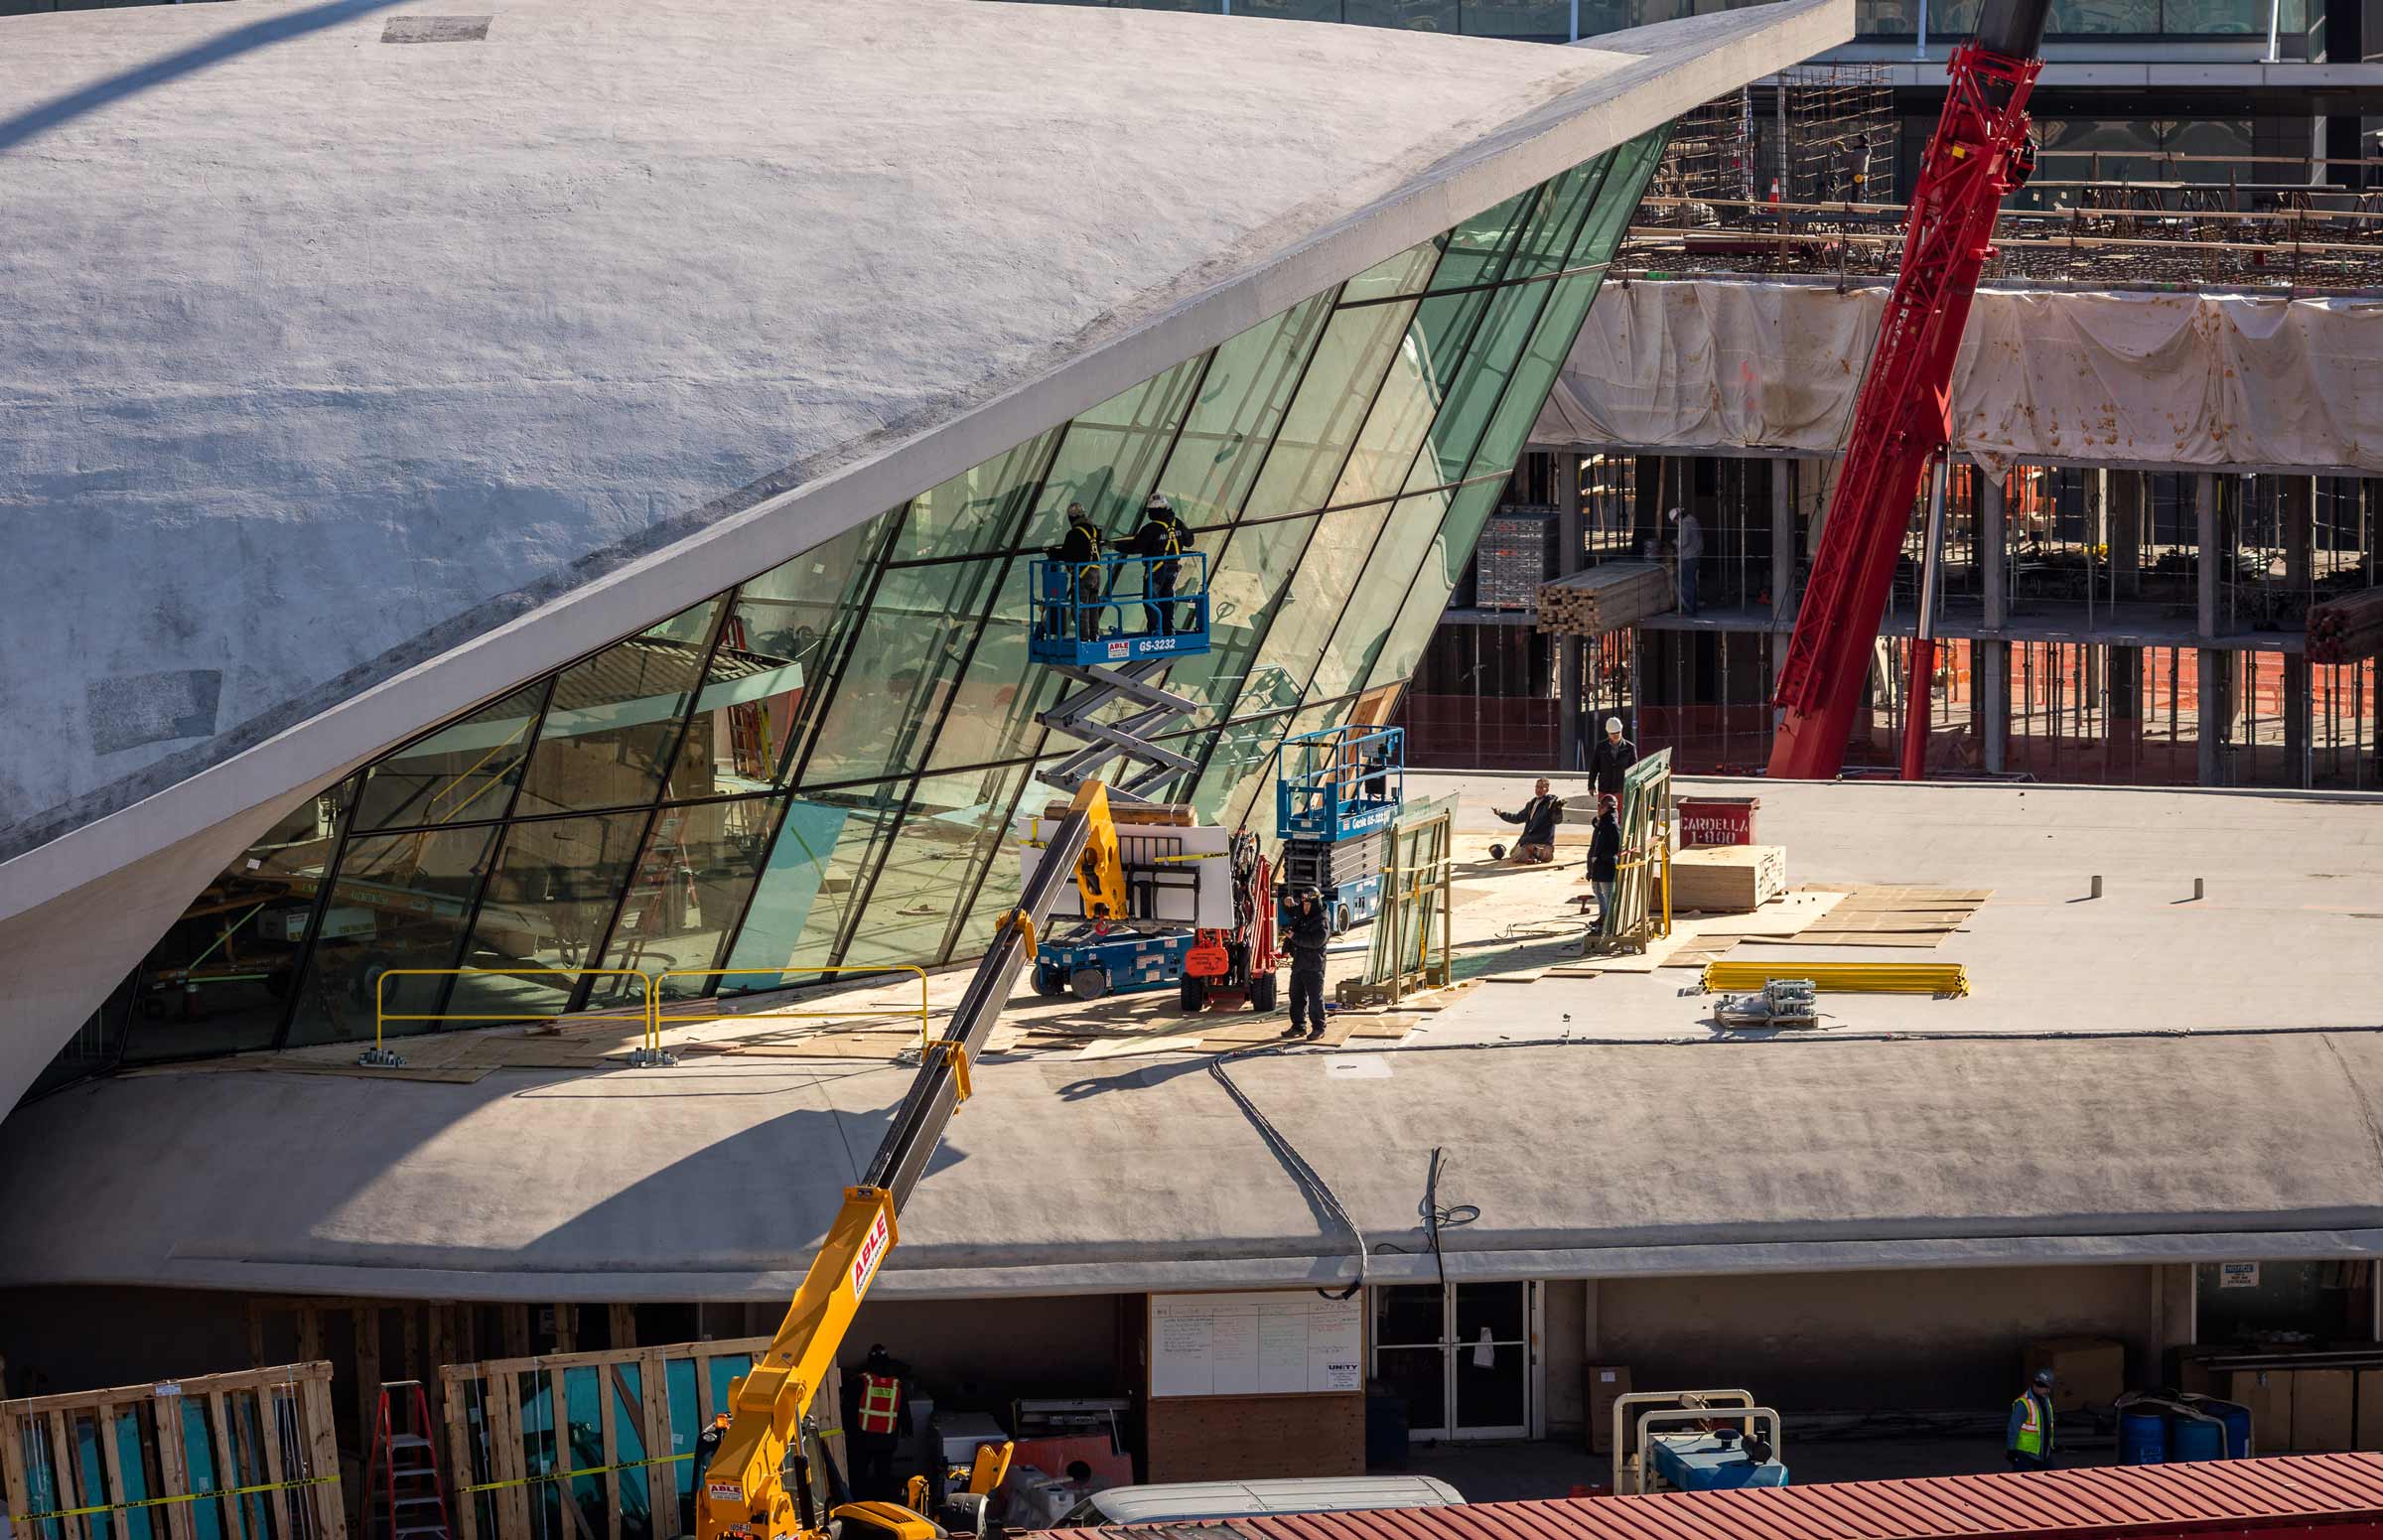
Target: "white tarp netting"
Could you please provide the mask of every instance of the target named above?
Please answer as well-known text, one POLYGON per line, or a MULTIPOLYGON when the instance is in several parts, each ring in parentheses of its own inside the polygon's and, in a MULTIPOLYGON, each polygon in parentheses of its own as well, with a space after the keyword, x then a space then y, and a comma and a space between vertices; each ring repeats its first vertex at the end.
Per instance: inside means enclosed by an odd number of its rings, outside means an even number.
MULTIPOLYGON (((1992 470, 2050 461, 2383 471, 2383 301, 2207 294, 2079 293, 1982 290, 1977 297, 1954 377, 1953 447, 1992 470)), ((1612 284, 1598 297, 1531 440, 1538 448, 1768 449, 1821 456, 1838 452, 1888 293, 1883 285, 1838 292, 1828 285, 1696 280, 1612 284)))

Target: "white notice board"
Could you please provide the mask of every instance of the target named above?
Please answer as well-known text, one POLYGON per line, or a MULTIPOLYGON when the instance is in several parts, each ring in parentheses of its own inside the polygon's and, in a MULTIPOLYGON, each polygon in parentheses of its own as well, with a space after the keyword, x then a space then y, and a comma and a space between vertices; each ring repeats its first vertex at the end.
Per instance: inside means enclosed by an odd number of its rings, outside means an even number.
POLYGON ((1155 1396, 1188 1396, 1354 1392, 1362 1389, 1362 1292, 1346 1301, 1330 1300, 1312 1290, 1218 1294, 1159 1294, 1150 1296, 1151 1393, 1155 1396))

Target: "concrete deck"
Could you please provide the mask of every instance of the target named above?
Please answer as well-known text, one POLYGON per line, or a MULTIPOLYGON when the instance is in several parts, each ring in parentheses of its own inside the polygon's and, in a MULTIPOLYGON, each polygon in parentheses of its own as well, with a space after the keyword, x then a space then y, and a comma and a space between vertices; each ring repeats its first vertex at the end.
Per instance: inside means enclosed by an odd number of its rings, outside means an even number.
MULTIPOLYGON (((2383 1244, 2383 962, 2370 936, 2383 910, 2383 803, 2329 796, 1861 783, 1758 787, 1762 827, 1802 878, 1992 886, 1996 897, 1941 949, 1973 969, 1969 1000, 1839 997, 1823 1030, 1768 1042, 1716 1034, 1681 973, 1476 984, 1401 1043, 1258 1055, 1228 1071, 1332 1186, 1366 1234, 1376 1280, 1428 1275, 1413 1216, 1432 1149, 1454 1158, 1443 1200, 1478 1202, 1482 1218, 1447 1239, 1451 1275, 1493 1278, 2370 1254, 2383 1244), (2075 903, 2098 871, 2106 898, 2075 903), (2179 903, 2205 872, 2209 899, 2179 903)), ((0 1123, 0 1172, 15 1195, 0 1284, 118 1283, 494 1300, 783 1299, 911 1074, 883 1061, 727 1057, 656 1070, 496 1070, 468 1083, 393 1083, 350 1074, 167 1069, 70 1088, 0 1123)), ((1350 1277, 1356 1244, 1288 1174, 1195 1053, 994 1054, 912 1204, 878 1289, 911 1297, 1278 1285, 1350 1277)), ((1483 875, 1458 910, 1467 970, 1526 972, 1570 940, 1545 922, 1566 871, 1483 875)), ((1468 826, 1522 788, 1506 777, 1456 780, 1468 826)), ((1164 1037, 1171 998, 1119 1000, 1164 1037)))

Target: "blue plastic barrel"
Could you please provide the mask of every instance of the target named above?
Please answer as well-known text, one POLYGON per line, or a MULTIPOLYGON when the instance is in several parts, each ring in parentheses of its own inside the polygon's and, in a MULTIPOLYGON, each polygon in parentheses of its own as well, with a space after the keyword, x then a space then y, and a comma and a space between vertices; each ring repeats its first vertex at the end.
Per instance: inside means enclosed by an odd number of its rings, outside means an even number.
POLYGON ((2124 1465, 2162 1464, 2167 1460, 2168 1422, 2164 1409, 2130 1408, 2122 1412, 2119 1425, 2120 1462, 2124 1465))
POLYGON ((2171 1419, 2168 1427, 2169 1445, 2167 1460, 2171 1463, 2184 1463, 2226 1459, 2227 1431, 2222 1422, 2189 1415, 2179 1415, 2171 1419))
POLYGON ((2249 1459, 2252 1428, 2252 1416, 2249 1407, 2237 1403, 2210 1400, 2199 1403, 2198 1409, 2219 1418, 2225 1429, 2225 1459, 2249 1459))

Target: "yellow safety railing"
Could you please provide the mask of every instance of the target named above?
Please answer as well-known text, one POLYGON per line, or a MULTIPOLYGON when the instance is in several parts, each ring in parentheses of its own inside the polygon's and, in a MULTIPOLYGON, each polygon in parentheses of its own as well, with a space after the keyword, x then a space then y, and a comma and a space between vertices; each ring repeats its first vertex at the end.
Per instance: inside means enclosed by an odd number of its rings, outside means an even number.
POLYGON ((927 973, 920 965, 876 965, 806 966, 795 968, 718 968, 665 970, 652 975, 652 1002, 648 1013, 651 1045, 658 1052, 660 1029, 665 1026, 714 1023, 725 1020, 781 1019, 845 1019, 868 1015, 916 1015, 922 1052, 930 1040, 927 973), (765 1013, 735 1013, 716 1010, 694 1015, 663 1014, 662 992, 668 980, 683 978, 723 978, 735 976, 776 977, 839 974, 908 973, 915 977, 920 992, 914 1014, 909 1007, 890 1007, 867 1010, 771 1010, 765 1013))
POLYGON ((1706 965, 1703 984, 1709 992, 1762 989, 1772 979, 1808 979, 1821 992, 1893 993, 1965 996, 1971 991, 1963 964, 1946 962, 1792 961, 1718 959, 1706 965))
POLYGON ((487 976, 521 978, 552 977, 572 980, 563 993, 566 1006, 580 979, 610 977, 638 980, 644 1038, 649 1049, 654 1039, 653 1010, 656 993, 655 976, 638 970, 592 968, 561 969, 524 966, 488 968, 388 969, 375 980, 375 1044, 365 1063, 388 1064, 393 1058, 384 1046, 385 1026, 391 1023, 478 1023, 491 1025, 562 1019, 569 1011, 540 1012, 513 1010, 492 1014, 445 1012, 396 1012, 389 1010, 388 991, 390 979, 416 977, 462 978, 487 976))

